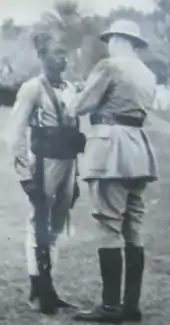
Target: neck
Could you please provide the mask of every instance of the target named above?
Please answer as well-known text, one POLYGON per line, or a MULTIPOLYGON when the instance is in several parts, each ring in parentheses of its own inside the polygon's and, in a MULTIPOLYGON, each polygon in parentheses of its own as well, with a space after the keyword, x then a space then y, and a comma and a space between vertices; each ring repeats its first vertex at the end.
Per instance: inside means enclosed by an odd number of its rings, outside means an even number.
POLYGON ((137 54, 134 49, 131 43, 127 40, 125 40, 119 39, 115 44, 111 44, 111 48, 110 52, 111 56, 116 57, 123 57, 121 56, 130 57, 137 57, 137 54))
POLYGON ((55 77, 46 71, 43 71, 43 73, 48 80, 51 85, 51 86, 56 87, 58 87, 62 82, 62 78, 60 74, 56 75, 55 76, 55 77))

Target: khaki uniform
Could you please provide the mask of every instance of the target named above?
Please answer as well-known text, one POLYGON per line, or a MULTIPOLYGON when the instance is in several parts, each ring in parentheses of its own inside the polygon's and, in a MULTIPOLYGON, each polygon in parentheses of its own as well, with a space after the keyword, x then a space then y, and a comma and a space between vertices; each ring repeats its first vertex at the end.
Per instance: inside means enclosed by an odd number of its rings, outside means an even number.
POLYGON ((107 243, 105 246, 121 246, 121 234, 124 235, 125 240, 137 245, 141 244, 140 231, 144 210, 143 193, 147 183, 157 179, 157 169, 154 151, 145 130, 141 127, 122 125, 115 120, 117 116, 138 118, 146 115, 152 109, 155 92, 156 82, 155 76, 152 73, 140 60, 137 56, 131 57, 123 57, 104 59, 95 68, 88 79, 86 87, 74 107, 79 115, 90 114, 90 120, 94 122, 87 136, 87 141, 82 172, 82 178, 88 182, 92 201, 92 213, 104 230, 112 234, 107 235, 107 243), (121 231, 123 222, 125 227, 123 232, 121 231))
MULTIPOLYGON (((47 94, 45 89, 40 80, 41 78, 37 77, 23 84, 18 94, 7 128, 7 141, 15 160, 15 166, 18 176, 21 181, 34 178, 33 177, 35 170, 35 157, 30 148, 30 128, 29 126, 35 123, 33 114, 34 107, 42 107, 43 121, 44 126, 57 126, 58 122, 54 106, 52 104, 47 94)), ((53 247, 58 236, 58 235, 62 233, 68 216, 73 194, 76 171, 75 161, 71 160, 62 160, 44 158, 44 183, 47 200, 49 216, 49 230, 51 233, 51 247, 53 247)), ((34 275, 38 274, 35 253, 36 241, 35 234, 34 211, 34 206, 33 211, 28 219, 26 246, 28 266, 29 274, 34 275)), ((57 97, 62 106, 63 118, 66 124, 75 124, 75 119, 69 117, 68 110, 69 102, 75 95, 75 89, 70 83, 66 83, 66 87, 59 89, 54 88, 57 97)))

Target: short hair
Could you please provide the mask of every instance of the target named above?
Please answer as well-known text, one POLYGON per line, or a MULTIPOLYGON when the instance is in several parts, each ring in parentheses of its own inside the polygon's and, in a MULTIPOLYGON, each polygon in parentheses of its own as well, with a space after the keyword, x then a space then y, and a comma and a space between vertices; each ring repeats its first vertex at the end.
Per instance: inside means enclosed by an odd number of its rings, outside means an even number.
POLYGON ((37 33, 37 34, 33 36, 33 43, 38 55, 41 57, 42 57, 46 54, 49 47, 50 42, 54 41, 54 37, 51 33, 47 32, 41 32, 37 33))
POLYGON ((37 52, 38 56, 42 57, 47 53, 49 46, 51 42, 55 42, 55 44, 61 45, 62 43, 64 47, 64 34, 58 30, 57 32, 53 29, 45 25, 44 26, 40 25, 37 25, 32 34, 32 39, 34 47, 37 52))

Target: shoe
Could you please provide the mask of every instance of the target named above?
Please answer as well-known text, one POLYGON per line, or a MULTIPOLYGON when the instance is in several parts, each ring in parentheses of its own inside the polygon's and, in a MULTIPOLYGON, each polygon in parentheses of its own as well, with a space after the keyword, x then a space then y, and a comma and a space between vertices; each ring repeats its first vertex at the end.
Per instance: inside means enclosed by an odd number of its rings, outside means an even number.
POLYGON ((51 284, 51 292, 52 298, 54 302, 56 307, 59 308, 78 308, 75 305, 68 302, 60 298, 55 289, 52 283, 51 284))
POLYGON ((119 308, 113 307, 114 308, 103 306, 99 306, 94 309, 95 310, 89 311, 85 311, 79 312, 75 317, 74 315, 74 320, 78 321, 97 322, 102 323, 100 322, 107 323, 107 322, 110 323, 110 322, 117 323, 121 323, 122 317, 121 309, 118 307, 119 308))
POLYGON ((54 295, 51 292, 48 287, 40 286, 41 282, 41 280, 39 276, 35 276, 37 277, 31 277, 31 287, 29 299, 28 304, 29 306, 32 310, 40 312, 47 315, 54 315, 57 313, 58 309, 58 308, 54 299, 54 295))
POLYGON ((123 321, 137 322, 141 322, 142 320, 142 312, 138 309, 130 310, 131 309, 127 310, 123 310, 122 317, 123 321))

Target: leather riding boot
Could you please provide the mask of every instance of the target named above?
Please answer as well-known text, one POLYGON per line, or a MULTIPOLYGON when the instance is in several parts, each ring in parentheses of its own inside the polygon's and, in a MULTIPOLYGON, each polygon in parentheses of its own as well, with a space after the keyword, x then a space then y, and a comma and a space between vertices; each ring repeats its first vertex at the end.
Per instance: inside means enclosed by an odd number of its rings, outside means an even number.
POLYGON ((133 245, 129 244, 125 246, 125 269, 126 267, 125 276, 125 287, 124 298, 123 315, 123 319, 126 321, 141 321, 142 317, 142 314, 139 308, 139 303, 141 292, 142 281, 144 268, 144 248, 142 247, 137 247, 133 245))
POLYGON ((121 248, 99 248, 99 257, 101 274, 103 285, 102 300, 102 304, 91 311, 83 311, 77 314, 74 319, 78 321, 99 322, 107 322, 120 323, 122 314, 120 304, 121 280, 122 268, 122 263, 121 248))

